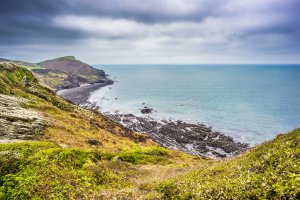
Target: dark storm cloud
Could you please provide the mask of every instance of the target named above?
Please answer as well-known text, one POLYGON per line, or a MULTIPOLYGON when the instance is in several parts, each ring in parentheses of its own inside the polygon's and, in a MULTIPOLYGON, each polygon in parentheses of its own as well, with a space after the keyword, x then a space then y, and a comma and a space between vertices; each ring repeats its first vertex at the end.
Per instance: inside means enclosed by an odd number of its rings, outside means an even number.
POLYGON ((197 58, 197 52, 209 52, 212 57, 220 52, 232 52, 231 59, 240 52, 248 52, 252 54, 273 54, 285 52, 295 55, 299 53, 300 37, 300 22, 299 18, 300 0, 267 0, 263 1, 243 0, 146 0, 34 0, 27 1, 22 0, 0 0, 0 55, 9 55, 13 48, 20 47, 26 47, 29 55, 30 51, 29 45, 34 45, 42 50, 46 45, 53 46, 53 50, 62 46, 78 44, 69 51, 77 54, 84 47, 95 51, 106 50, 118 52, 129 57, 128 52, 132 54, 152 51, 153 57, 163 54, 168 51, 173 51, 172 55, 182 56, 184 52, 195 54, 197 58), (120 52, 120 49, 126 49, 127 52, 120 52))
MULTIPOLYGON (((216 5, 220 6, 224 0, 216 0, 214 2, 204 1, 199 7, 196 1, 187 1, 190 6, 184 4, 176 5, 176 1, 170 1, 166 2, 158 0, 150 1, 118 0, 100 0, 96 1, 88 0, 84 1, 74 0, 32 0, 28 1, 18 0, 2 0, 0 8, 0 20, 1 24, 0 35, 1 43, 13 43, 38 41, 55 40, 67 40, 85 37, 80 31, 68 30, 53 26, 52 21, 53 17, 62 15, 91 16, 130 19, 145 23, 151 23, 171 21, 182 20, 201 20, 208 16, 212 15, 215 9, 213 9, 216 5)), ((90 34, 85 33, 87 37, 90 34)), ((113 36, 108 38, 114 38, 113 36)))
POLYGON ((66 30, 62 31, 52 26, 50 22, 53 16, 65 13, 64 7, 66 6, 66 3, 62 0, 46 1, 48 0, 32 0, 28 1, 16 0, 2 0, 0 5, 0 21, 1 25, 0 32, 0 44, 12 44, 38 42, 50 40, 67 40, 75 37, 80 34, 72 32, 66 30))
POLYGON ((107 16, 115 18, 124 18, 146 23, 164 22, 168 22, 178 20, 202 20, 208 16, 218 15, 221 11, 221 8, 226 5, 226 1, 222 0, 207 1, 205 0, 188 0, 184 1, 172 0, 154 0, 150 1, 144 0, 109 0, 111 1, 103 0, 98 1, 90 0, 83 1, 77 0, 74 1, 68 0, 66 1, 69 2, 69 7, 77 14, 84 15, 89 14, 100 16, 107 16))

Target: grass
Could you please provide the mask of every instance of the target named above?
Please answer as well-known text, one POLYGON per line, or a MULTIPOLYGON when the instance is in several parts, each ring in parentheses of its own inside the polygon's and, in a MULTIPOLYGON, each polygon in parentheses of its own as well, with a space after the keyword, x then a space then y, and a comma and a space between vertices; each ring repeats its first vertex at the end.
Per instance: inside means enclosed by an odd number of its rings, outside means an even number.
POLYGON ((156 146, 144 148, 140 147, 135 151, 124 151, 117 153, 109 153, 96 150, 87 150, 75 148, 59 148, 55 143, 37 142, 23 142, 25 143, 5 144, 0 145, 0 199, 80 199, 103 198, 109 198, 110 195, 115 196, 118 191, 123 190, 122 196, 133 195, 129 192, 124 191, 126 189, 130 190, 138 186, 137 180, 146 179, 152 174, 140 165, 152 165, 162 163, 173 164, 171 151, 156 146))
POLYGON ((22 65, 20 66, 30 71, 36 69, 46 69, 38 65, 32 66, 28 66, 22 65))
POLYGON ((290 133, 281 135, 275 139, 252 149, 246 153, 237 157, 225 160, 207 160, 199 157, 195 157, 156 146, 142 146, 138 144, 134 147, 115 152, 106 149, 70 148, 62 148, 52 142, 28 142, 0 145, 0 199, 109 199, 113 198, 142 199, 300 199, 300 128, 290 133))
POLYGON ((65 57, 60 57, 48 60, 47 60, 36 64, 41 65, 42 65, 46 62, 51 61, 56 61, 63 60, 70 61, 75 60, 75 57, 73 56, 63 56, 65 57))
POLYGON ((217 162, 208 168, 202 168, 180 178, 165 182, 157 186, 157 191, 161 193, 161 198, 168 199, 300 199, 300 128, 288 134, 279 135, 275 140, 265 143, 252 149, 243 155, 236 158, 217 162))

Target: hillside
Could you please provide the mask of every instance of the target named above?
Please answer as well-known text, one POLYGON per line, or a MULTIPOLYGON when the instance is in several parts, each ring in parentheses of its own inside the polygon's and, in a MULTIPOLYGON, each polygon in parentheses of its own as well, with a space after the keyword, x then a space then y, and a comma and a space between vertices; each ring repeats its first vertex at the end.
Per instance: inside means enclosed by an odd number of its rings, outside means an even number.
POLYGON ((243 155, 227 160, 216 162, 208 167, 202 167, 185 176, 179 177, 170 181, 166 181, 156 187, 156 190, 159 191, 164 199, 253 199, 300 199, 300 128, 287 134, 278 135, 274 140, 267 142, 252 149, 243 155))
MULTIPOLYGON (((0 80, 1 108, 3 110, 1 113, 1 119, 6 121, 8 123, 10 122, 17 126, 22 121, 32 125, 34 121, 38 120, 43 121, 43 124, 48 124, 44 131, 45 135, 33 137, 33 139, 41 139, 56 142, 62 142, 67 145, 73 145, 77 142, 79 146, 86 145, 79 143, 88 139, 88 137, 95 137, 99 139, 102 137, 109 137, 102 142, 104 143, 108 142, 114 144, 119 142, 119 137, 131 138, 133 143, 138 140, 145 140, 144 136, 140 135, 136 135, 130 130, 125 128, 119 124, 112 121, 95 111, 83 109, 68 102, 59 97, 51 90, 39 84, 38 80, 33 76, 31 72, 14 64, 8 63, 0 63, 0 80), (73 141, 75 135, 77 141, 73 141), (94 136, 95 132, 99 133, 94 136), (34 115, 34 117, 29 116, 34 115)), ((23 124, 24 128, 29 128, 24 124, 23 124)), ((1 125, 3 128, 3 123, 1 125)))
POLYGON ((62 57, 44 61, 36 64, 43 67, 46 69, 54 70, 64 72, 68 74, 72 74, 72 75, 76 74, 80 74, 84 76, 98 75, 99 77, 103 76, 104 78, 105 74, 102 70, 98 70, 94 68, 93 68, 87 64, 75 59, 75 57, 71 56, 65 56, 67 57, 62 57))
POLYGON ((27 69, 32 71, 42 84, 49 87, 55 91, 63 89, 78 87, 83 84, 93 84, 97 83, 106 84, 110 84, 113 82, 107 78, 107 76, 103 70, 96 69, 87 64, 75 59, 75 56, 64 56, 66 57, 61 57, 48 60, 37 63, 32 63, 24 61, 11 60, 0 58, 0 61, 5 62, 9 62, 14 63, 27 69))
POLYGON ((100 113, 79 107, 59 97, 51 90, 41 85, 31 72, 26 69, 7 62, 0 62, 0 195, 0 199, 300 199, 300 128, 288 134, 281 134, 275 139, 258 146, 239 156, 230 159, 216 160, 191 155, 163 148, 144 135, 130 131, 119 124, 108 119, 100 113))

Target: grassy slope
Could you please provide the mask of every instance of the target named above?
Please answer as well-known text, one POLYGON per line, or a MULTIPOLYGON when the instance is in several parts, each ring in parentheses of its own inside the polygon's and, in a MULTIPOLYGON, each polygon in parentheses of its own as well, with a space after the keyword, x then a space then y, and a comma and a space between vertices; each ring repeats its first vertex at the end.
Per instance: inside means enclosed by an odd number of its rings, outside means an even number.
POLYGON ((207 168, 201 168, 183 177, 177 178, 171 181, 167 181, 155 188, 162 193, 162 197, 169 199, 206 199, 210 198, 215 199, 300 199, 300 128, 290 133, 277 136, 277 138, 254 148, 239 157, 214 163, 213 165, 207 168))
POLYGON ((100 114, 73 105, 56 96, 52 91, 39 85, 37 81, 28 70, 13 66, 6 67, 2 64, 0 68, 0 93, 20 96, 29 100, 25 107, 36 110, 44 116, 50 124, 44 135, 37 141, 0 145, 0 199, 102 199, 122 198, 133 199, 264 199, 300 199, 300 129, 284 135, 280 135, 275 139, 252 149, 243 155, 231 159, 215 161, 191 156, 159 147, 139 134, 130 132, 119 125, 110 121, 100 114), (90 138, 96 139, 102 142, 100 146, 91 145, 86 142, 90 138), (22 80, 25 75, 30 83, 26 87, 22 80))

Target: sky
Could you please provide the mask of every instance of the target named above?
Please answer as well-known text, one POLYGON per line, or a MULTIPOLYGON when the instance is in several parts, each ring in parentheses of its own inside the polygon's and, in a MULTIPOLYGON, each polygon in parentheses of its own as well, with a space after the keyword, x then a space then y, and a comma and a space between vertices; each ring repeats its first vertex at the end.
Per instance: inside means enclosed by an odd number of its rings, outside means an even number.
POLYGON ((147 64, 160 63, 243 63, 247 64, 256 63, 300 63, 300 0, 50 0, 0 0, 0 57, 5 58, 36 62, 56 57, 71 55, 90 64, 136 64, 143 63, 147 64))

